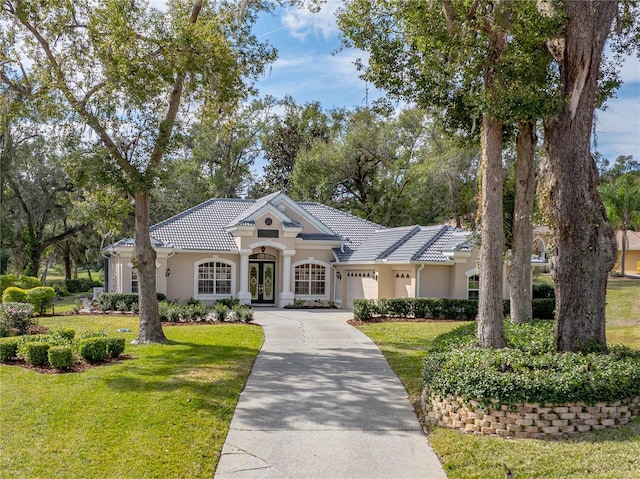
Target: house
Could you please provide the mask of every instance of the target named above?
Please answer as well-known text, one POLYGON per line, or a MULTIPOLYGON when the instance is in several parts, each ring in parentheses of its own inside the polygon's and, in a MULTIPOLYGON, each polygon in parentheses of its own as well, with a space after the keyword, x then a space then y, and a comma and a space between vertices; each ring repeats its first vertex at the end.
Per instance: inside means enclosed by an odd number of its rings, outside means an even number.
MULTIPOLYGON (((640 273, 640 232, 634 231, 627 231, 627 243, 625 253, 625 274, 631 274, 640 273)), ((622 253, 622 247, 623 231, 617 231, 616 234, 618 248, 616 262, 613 269, 616 273, 621 273, 622 253)))
MULTIPOLYGON (((468 232, 446 225, 387 228, 324 205, 311 202, 296 202, 281 191, 256 200, 240 199, 212 199, 151 227, 150 233, 157 256, 157 290, 169 298, 183 301, 194 298, 210 304, 222 298, 238 298, 244 304, 285 306, 298 299, 311 304, 332 304, 351 309, 354 298, 416 297, 477 298, 479 287, 477 261, 479 251, 468 232)), ((106 247, 105 290, 112 292, 137 292, 137 275, 132 263, 133 241, 130 237, 106 247)), ((506 286, 503 295, 508 298, 506 286)))

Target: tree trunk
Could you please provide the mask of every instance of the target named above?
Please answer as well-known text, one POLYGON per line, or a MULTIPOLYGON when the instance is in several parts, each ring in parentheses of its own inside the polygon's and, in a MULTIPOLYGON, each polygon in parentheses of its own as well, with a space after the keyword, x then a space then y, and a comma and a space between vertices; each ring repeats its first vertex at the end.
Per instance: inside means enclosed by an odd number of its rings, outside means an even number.
POLYGON ((135 204, 135 247, 134 266, 137 270, 139 294, 139 306, 140 324, 138 336, 131 342, 135 344, 162 343, 167 341, 163 331, 159 314, 156 286, 156 253, 152 246, 149 233, 150 221, 150 194, 146 192, 136 192, 134 196, 135 204))
MULTIPOLYGON (((625 274, 625 267, 626 255, 627 245, 628 239, 626 225, 622 232, 621 239, 621 274, 624 278, 625 274)), ((617 240, 616 242, 616 248, 617 246, 617 240)))
POLYGON ((606 349, 605 325, 605 302, 607 275, 614 265, 616 248, 615 237, 598 192, 598 172, 590 151, 590 137, 598 91, 598 80, 602 51, 619 3, 597 0, 566 0, 565 5, 566 19, 564 45, 555 50, 559 66, 561 93, 565 103, 556 116, 544 121, 545 147, 548 164, 546 187, 556 249, 551 264, 556 290, 556 328, 557 350, 562 351, 586 352, 596 349, 606 349))
POLYGON ((65 274, 65 279, 70 280, 72 277, 72 267, 70 247, 68 241, 65 241, 62 245, 63 259, 65 274))
POLYGON ((504 311, 502 298, 503 278, 504 239, 502 190, 503 186, 502 141, 502 123, 485 115, 482 124, 482 150, 481 177, 482 185, 481 212, 482 216, 481 229, 480 271, 479 278, 480 285, 478 311, 478 342, 481 347, 490 348, 501 348, 506 346, 503 323, 504 311))
POLYGON ((511 321, 515 323, 524 323, 532 320, 531 260, 533 233, 533 227, 532 222, 535 186, 535 151, 537 138, 535 130, 535 122, 523 121, 519 123, 516 145, 517 160, 516 169, 516 184, 514 214, 511 251, 511 268, 508 279, 510 287, 510 309, 511 321))

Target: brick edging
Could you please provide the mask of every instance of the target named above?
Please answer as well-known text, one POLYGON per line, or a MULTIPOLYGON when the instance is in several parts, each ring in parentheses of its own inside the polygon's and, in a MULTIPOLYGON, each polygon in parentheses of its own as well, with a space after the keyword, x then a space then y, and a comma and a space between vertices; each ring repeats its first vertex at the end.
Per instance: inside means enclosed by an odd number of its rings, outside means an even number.
POLYGON ((481 407, 477 401, 465 401, 460 397, 448 396, 443 399, 437 398, 428 392, 425 387, 421 396, 421 405, 428 423, 459 430, 465 433, 490 436, 540 439, 555 438, 585 432, 623 426, 640 415, 640 395, 628 399, 608 402, 598 402, 592 405, 583 403, 546 404, 528 403, 501 407, 497 409, 481 407))

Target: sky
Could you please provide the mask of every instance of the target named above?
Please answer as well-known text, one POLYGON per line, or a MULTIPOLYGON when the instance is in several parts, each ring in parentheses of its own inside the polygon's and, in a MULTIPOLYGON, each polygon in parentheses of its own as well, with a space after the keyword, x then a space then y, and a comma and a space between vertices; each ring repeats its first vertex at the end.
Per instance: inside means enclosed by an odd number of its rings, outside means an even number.
MULTIPOLYGON (((324 110, 343 106, 349 109, 366 105, 385 94, 361 80, 354 64, 356 58, 366 56, 363 52, 348 50, 336 52, 340 46, 339 33, 333 12, 342 2, 335 0, 329 0, 319 13, 311 13, 304 9, 289 8, 279 10, 277 14, 263 15, 255 26, 254 31, 260 40, 269 42, 279 50, 278 58, 257 85, 261 95, 268 94, 280 99, 289 94, 298 104, 319 101, 324 110)), ((640 160, 640 61, 632 56, 624 65, 620 73, 623 83, 616 96, 608 101, 606 110, 597 110, 596 143, 595 149, 612 162, 620 155, 633 155, 634 159, 640 160)))

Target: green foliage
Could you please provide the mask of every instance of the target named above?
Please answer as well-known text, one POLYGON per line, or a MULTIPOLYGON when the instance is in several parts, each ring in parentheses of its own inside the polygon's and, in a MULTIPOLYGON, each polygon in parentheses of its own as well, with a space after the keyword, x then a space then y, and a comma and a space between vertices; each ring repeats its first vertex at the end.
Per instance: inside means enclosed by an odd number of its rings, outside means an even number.
POLYGON ((48 360, 50 365, 55 368, 63 370, 71 368, 73 364, 74 357, 72 348, 69 346, 51 346, 48 351, 48 360))
POLYGON ((536 298, 532 300, 532 312, 533 318, 538 319, 554 319, 555 307, 555 298, 536 298))
POLYGON ((112 358, 116 358, 124 352, 125 348, 125 338, 107 338, 107 351, 108 357, 112 358))
POLYGON ((49 335, 55 338, 59 338, 60 341, 66 341, 71 344, 75 336, 75 330, 68 328, 59 328, 55 329, 49 331, 49 335))
POLYGON ((240 302, 238 298, 225 298, 218 300, 216 303, 216 305, 220 304, 221 305, 227 306, 228 308, 232 308, 236 307, 240 305, 240 302))
POLYGON ((26 295, 26 301, 34 306, 35 310, 42 314, 48 309, 52 307, 56 294, 54 288, 50 287, 42 286, 41 287, 37 287, 27 290, 26 295))
POLYGON ((254 312, 253 308, 249 305, 240 305, 234 308, 235 309, 238 321, 248 323, 254 321, 254 312))
POLYGON ((17 286, 17 278, 15 275, 11 274, 4 274, 0 275, 0 294, 4 292, 5 289, 11 286, 17 286))
POLYGON ((2 303, 27 303, 27 293, 25 289, 20 288, 16 286, 10 286, 4 290, 2 294, 2 303))
POLYGON ((162 301, 158 304, 161 321, 174 322, 200 322, 209 320, 210 309, 204 304, 198 301, 197 301, 182 305, 177 303, 165 301, 162 301))
POLYGON ((448 338, 438 341, 429 351, 423 362, 423 383, 438 396, 443 397, 449 394, 475 400, 487 405, 492 401, 510 405, 529 402, 548 403, 581 402, 590 403, 628 398, 640 394, 640 352, 622 347, 614 347, 607 353, 556 353, 552 322, 541 321, 522 325, 504 323, 508 347, 504 349, 480 349, 475 344, 474 331, 470 328, 464 331, 451 333, 448 338))
POLYGON ((34 309, 33 305, 26 303, 3 302, 5 303, 0 304, 0 337, 10 335, 14 333, 18 335, 23 335, 27 333, 30 326, 37 323, 32 317, 34 309))
POLYGON ((15 358, 16 358, 18 350, 18 340, 15 338, 0 338, 0 362, 6 362, 15 358))
POLYGON ((70 295, 70 291, 67 288, 65 280, 46 280, 45 285, 53 288, 57 296, 61 297, 70 295))
POLYGON ((31 365, 38 366, 45 365, 48 360, 48 351, 52 344, 45 342, 29 342, 24 345, 24 359, 26 363, 31 365))
MULTIPOLYGON (((137 312, 139 307, 139 296, 135 293, 101 293, 98 297, 96 301, 98 309, 103 312, 110 311, 133 312, 137 312)), ((158 293, 157 295, 158 301, 163 301, 166 297, 163 293, 158 293)))
POLYGON ((374 317, 410 317, 455 320, 474 320, 477 314, 477 301, 472 300, 437 298, 381 298, 377 300, 354 299, 353 305, 354 317, 361 320, 368 320, 374 317))
POLYGON ((377 310, 374 300, 360 299, 353 299, 353 314, 355 319, 364 321, 372 319, 377 310))
POLYGON ((107 356, 108 339, 105 337, 88 337, 80 340, 78 343, 78 352, 82 358, 89 362, 94 363, 104 360, 107 356))
POLYGON ((532 282, 532 299, 543 298, 555 298, 555 289, 553 285, 546 282, 532 282))
POLYGON ((222 303, 218 302, 215 306, 215 311, 214 309, 215 316, 217 321, 221 321, 221 322, 225 321, 226 318, 230 310, 230 308, 226 305, 222 303))

